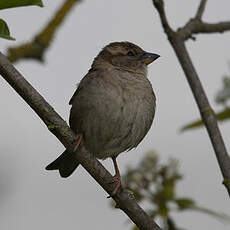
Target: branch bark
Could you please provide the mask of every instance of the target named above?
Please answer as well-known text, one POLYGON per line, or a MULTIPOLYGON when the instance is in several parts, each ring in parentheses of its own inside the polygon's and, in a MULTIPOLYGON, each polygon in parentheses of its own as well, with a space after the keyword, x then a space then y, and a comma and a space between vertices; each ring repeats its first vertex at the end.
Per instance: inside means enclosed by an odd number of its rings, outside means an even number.
POLYGON ((178 31, 181 35, 182 40, 186 40, 190 38, 195 34, 204 33, 223 33, 229 31, 230 31, 230 21, 221 22, 217 23, 208 23, 195 19, 191 19, 184 27, 179 29, 178 31))
MULTIPOLYGON (((200 33, 205 31, 214 32, 214 27, 210 24, 204 23, 197 19, 194 19, 187 23, 183 28, 178 30, 178 32, 168 32, 168 29, 165 29, 165 25, 170 29, 165 13, 164 7, 163 0, 153 0, 154 5, 158 12, 161 19, 162 25, 164 28, 169 41, 173 48, 184 72, 186 77, 194 96, 199 109, 200 113, 209 135, 212 144, 216 155, 219 166, 223 176, 223 182, 230 197, 230 159, 228 154, 221 134, 218 126, 217 121, 215 114, 210 105, 207 97, 200 81, 198 75, 187 50, 184 42, 188 38, 192 36, 194 32, 200 33), (167 20, 167 25, 162 23, 167 20), (206 25, 207 27, 202 26, 206 25)), ((198 11, 197 15, 198 18, 202 16, 204 9, 206 1, 201 1, 198 11)), ((223 27, 215 27, 215 33, 219 30, 223 29, 223 27)), ((229 27, 225 24, 225 31, 229 27)), ((219 23, 218 23, 212 25, 224 25, 219 23)))
MULTIPOLYGON (((76 138, 76 136, 67 124, 44 99, 24 78, 6 58, 0 51, 0 73, 2 76, 28 104, 44 122, 48 128, 60 141, 69 151, 73 151, 76 138)), ((161 228, 155 223, 151 217, 146 214, 136 202, 132 194, 129 193, 123 189, 120 193, 113 197, 118 207, 125 212, 134 223, 142 230, 161 230, 161 228)), ((100 185, 106 191, 111 195, 111 193, 114 189, 114 186, 112 182, 112 176, 95 157, 82 148, 76 152, 76 158, 79 162, 100 185)))
MULTIPOLYGON (((194 39, 193 35, 195 34, 204 33, 221 33, 226 32, 230 30, 230 21, 226 21, 217 23, 207 23, 202 21, 202 17, 207 3, 207 0, 201 0, 198 8, 195 17, 191 19, 187 22, 183 28, 179 28, 178 31, 179 32, 182 39, 185 40, 189 39, 190 38, 194 39)), ((159 12, 159 8, 157 8, 159 13, 161 14, 162 10, 162 8, 159 12)), ((166 17, 165 14, 164 17, 166 17)))

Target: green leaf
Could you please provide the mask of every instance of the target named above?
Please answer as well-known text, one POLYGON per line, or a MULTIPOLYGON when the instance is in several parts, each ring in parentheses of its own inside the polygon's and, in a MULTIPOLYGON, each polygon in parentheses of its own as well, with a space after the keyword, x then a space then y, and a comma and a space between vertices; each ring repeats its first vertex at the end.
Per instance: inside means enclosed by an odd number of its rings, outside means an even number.
POLYGON ((0 20, 0 37, 10 40, 15 40, 14 38, 10 36, 10 32, 8 27, 5 21, 1 19, 0 20))
MULTIPOLYGON (((217 120, 221 122, 225 121, 229 119, 230 119, 230 108, 228 108, 216 114, 217 120)), ((191 129, 197 128, 202 126, 204 125, 202 120, 198 120, 196 121, 195 121, 186 125, 181 128, 181 131, 185 131, 191 129)))
POLYGON ((194 206, 195 203, 192 199, 188 198, 179 198, 181 199, 176 199, 175 201, 178 206, 178 207, 181 211, 183 209, 188 209, 194 206))
POLYGON ((157 215, 160 215, 162 217, 167 217, 170 211, 166 204, 167 203, 163 203, 159 204, 157 212, 157 215))
POLYGON ((165 179, 163 182, 163 188, 159 193, 160 196, 162 200, 166 201, 164 202, 174 199, 175 194, 174 193, 175 188, 175 184, 173 179, 165 179))
POLYGON ((43 4, 41 0, 1 0, 0 3, 0 10, 3 9, 11 8, 14 7, 18 7, 25 6, 34 5, 38 6, 43 7, 43 4))

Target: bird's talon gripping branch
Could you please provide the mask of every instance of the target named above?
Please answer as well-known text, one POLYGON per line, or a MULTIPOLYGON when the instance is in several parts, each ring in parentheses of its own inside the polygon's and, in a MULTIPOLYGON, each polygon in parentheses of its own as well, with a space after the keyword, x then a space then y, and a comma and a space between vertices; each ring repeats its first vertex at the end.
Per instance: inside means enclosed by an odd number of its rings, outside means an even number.
POLYGON ((110 196, 106 197, 109 198, 110 198, 118 193, 119 190, 123 188, 121 181, 121 178, 118 166, 116 160, 116 156, 114 157, 112 157, 113 162, 115 170, 115 174, 111 182, 112 184, 116 183, 116 185, 112 192, 110 196))
POLYGON ((110 198, 117 194, 119 190, 123 188, 121 181, 121 179, 119 175, 115 175, 110 183, 112 184, 116 183, 116 185, 111 194, 112 195, 110 195, 106 198, 110 198))

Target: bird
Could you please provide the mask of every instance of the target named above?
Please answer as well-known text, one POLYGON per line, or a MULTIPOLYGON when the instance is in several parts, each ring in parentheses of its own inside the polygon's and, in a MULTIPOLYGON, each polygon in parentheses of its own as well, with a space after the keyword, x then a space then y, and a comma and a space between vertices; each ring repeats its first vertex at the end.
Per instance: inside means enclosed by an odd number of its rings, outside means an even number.
POLYGON ((99 159, 103 159, 112 158, 115 170, 115 175, 112 180, 116 185, 111 195, 115 195, 122 186, 120 173, 116 159, 120 153, 127 152, 136 147, 143 140, 150 128, 154 119, 156 104, 156 98, 151 84, 147 77, 147 66, 161 56, 157 54, 146 52, 137 45, 127 41, 113 42, 105 46, 94 59, 90 69, 87 74, 83 77, 69 102, 72 106, 70 112, 69 121, 70 127, 77 135, 75 148, 73 152, 66 151, 46 167, 46 170, 59 170, 61 177, 66 177, 70 176, 79 164, 74 156, 74 152, 78 149, 81 144, 85 149, 99 159))

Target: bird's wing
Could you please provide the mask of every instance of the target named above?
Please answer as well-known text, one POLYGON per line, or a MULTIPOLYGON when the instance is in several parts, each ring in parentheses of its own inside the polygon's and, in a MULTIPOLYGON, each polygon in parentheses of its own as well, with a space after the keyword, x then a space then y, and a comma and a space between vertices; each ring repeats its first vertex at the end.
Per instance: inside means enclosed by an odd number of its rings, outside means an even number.
POLYGON ((96 69, 91 68, 89 71, 84 77, 78 85, 77 83, 77 88, 74 93, 69 102, 69 105, 72 105, 75 98, 78 94, 80 90, 85 86, 83 85, 87 85, 87 83, 91 80, 90 77, 90 76, 94 76, 94 75, 96 71, 96 69))

